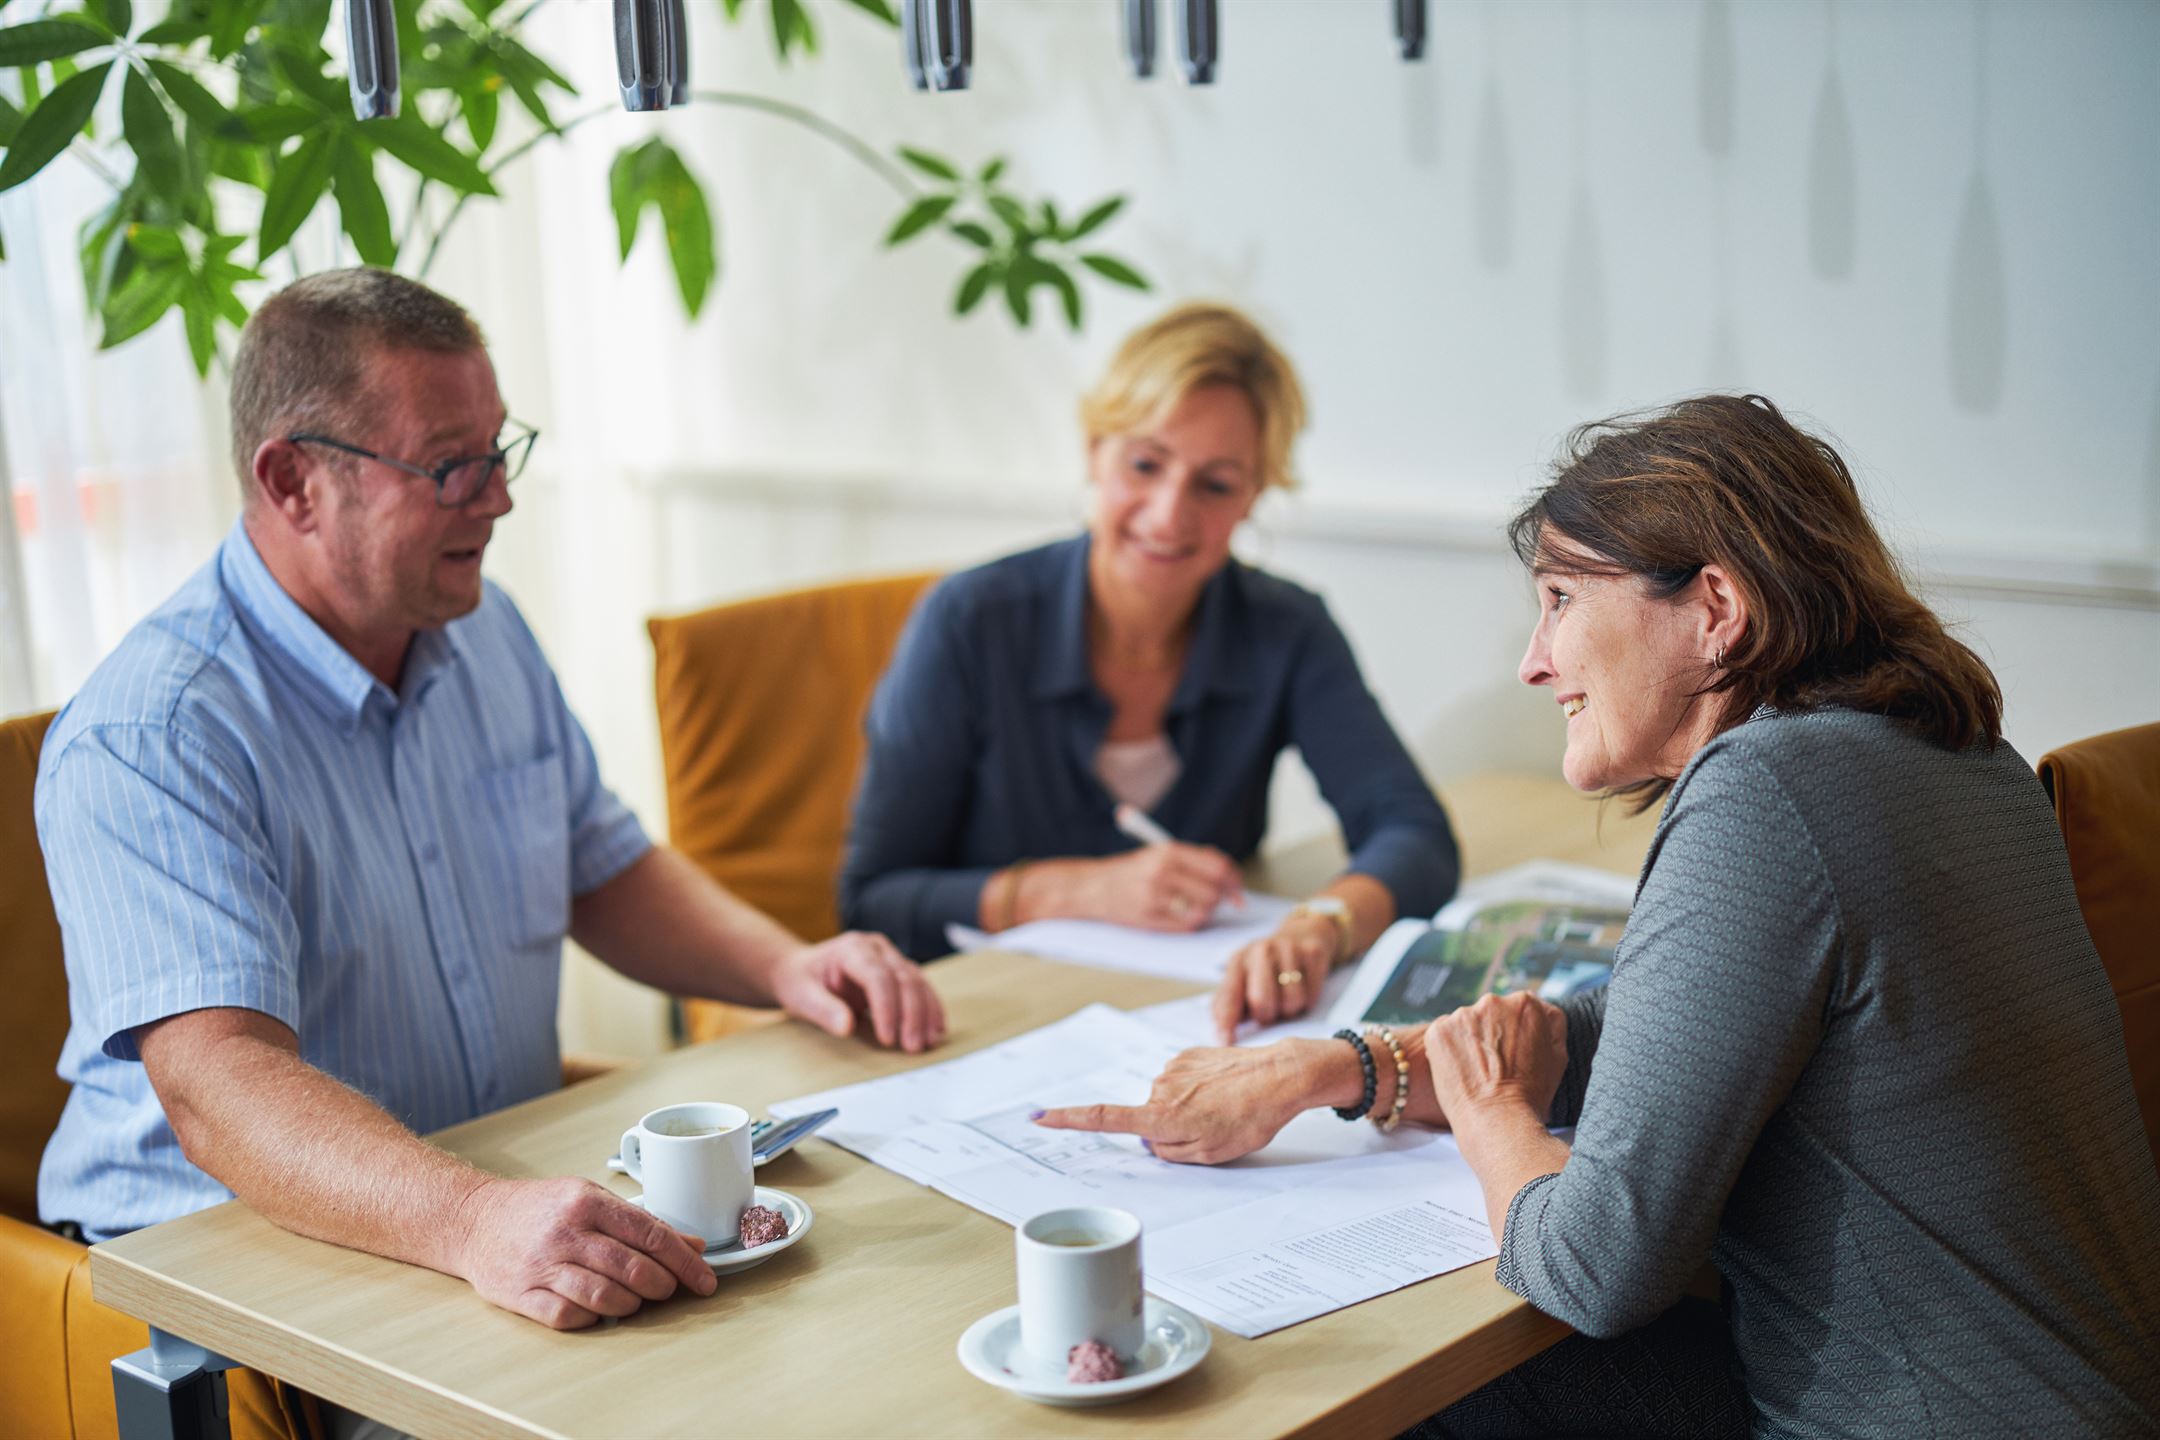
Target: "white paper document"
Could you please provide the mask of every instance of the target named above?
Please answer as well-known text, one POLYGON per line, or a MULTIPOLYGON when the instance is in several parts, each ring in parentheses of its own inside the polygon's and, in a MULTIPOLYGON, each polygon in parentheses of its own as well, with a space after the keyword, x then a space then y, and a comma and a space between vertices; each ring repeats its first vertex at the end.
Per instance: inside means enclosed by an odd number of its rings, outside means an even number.
POLYGON ((1262 1151, 1226 1166, 1203 1167, 1158 1161, 1130 1137, 1045 1129, 1029 1119, 1035 1109, 1092 1102, 1141 1104, 1162 1067, 1185 1045, 1206 1039, 1095 1004, 1051 1025, 959 1059, 774 1105, 773 1115, 787 1117, 829 1106, 840 1111, 821 1136, 1010 1224, 1060 1206, 1099 1204, 1129 1209, 1142 1219, 1145 1288, 1241 1336, 1254 1337, 1495 1255, 1479 1186, 1448 1135, 1417 1129, 1384 1136, 1368 1123, 1345 1124, 1323 1109, 1300 1116, 1262 1151))
POLYGON ((1192 932, 1161 932, 1098 921, 1059 919, 1033 921, 991 935, 969 927, 948 926, 947 938, 960 952, 986 948, 1017 951, 1082 965, 1136 972, 1205 984, 1220 978, 1230 957, 1248 943, 1270 936, 1296 903, 1281 897, 1248 891, 1243 906, 1220 905, 1208 925, 1192 932))

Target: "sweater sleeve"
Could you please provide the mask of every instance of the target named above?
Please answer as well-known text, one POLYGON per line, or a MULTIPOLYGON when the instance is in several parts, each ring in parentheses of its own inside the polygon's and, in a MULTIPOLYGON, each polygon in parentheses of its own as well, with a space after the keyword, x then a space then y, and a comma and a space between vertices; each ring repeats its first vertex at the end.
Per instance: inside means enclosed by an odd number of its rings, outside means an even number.
POLYGON ((1447 816, 1363 680, 1347 640, 1323 605, 1308 633, 1290 681, 1289 709, 1290 735, 1340 823, 1352 872, 1368 875, 1384 884, 1394 899, 1398 917, 1433 914, 1455 891, 1460 873, 1459 853, 1447 816))
MULTIPOLYGON (((1752 760, 1714 748, 1705 751, 1674 791, 1608 987, 1571 1153, 1563 1170, 1525 1186, 1509 1205, 1497 1273, 1502 1284, 1585 1334, 1607 1338, 1646 1323, 1674 1303, 1709 1256, 1726 1200, 1759 1135, 1819 1046, 1840 947, 1841 924, 1834 890, 1807 826, 1770 773, 1752 760)), ((1578 1013, 1570 1012, 1570 1084, 1576 1080, 1578 1013)))
POLYGON ((964 643, 946 582, 927 595, 905 627, 890 666, 874 695, 866 718, 867 747, 840 876, 839 901, 844 925, 881 932, 917 962, 937 958, 951 951, 944 930, 949 923, 975 924, 988 869, 955 866, 973 792, 974 763, 979 745, 964 643))

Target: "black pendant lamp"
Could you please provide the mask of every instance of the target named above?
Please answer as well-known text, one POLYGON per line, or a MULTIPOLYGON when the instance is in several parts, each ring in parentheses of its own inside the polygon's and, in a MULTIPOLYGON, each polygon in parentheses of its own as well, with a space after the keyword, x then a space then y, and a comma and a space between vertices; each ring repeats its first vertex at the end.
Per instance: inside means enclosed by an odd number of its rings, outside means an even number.
POLYGON ((347 0, 345 16, 346 39, 349 57, 348 84, 353 111, 359 120, 394 117, 399 111, 399 56, 393 0, 347 0))

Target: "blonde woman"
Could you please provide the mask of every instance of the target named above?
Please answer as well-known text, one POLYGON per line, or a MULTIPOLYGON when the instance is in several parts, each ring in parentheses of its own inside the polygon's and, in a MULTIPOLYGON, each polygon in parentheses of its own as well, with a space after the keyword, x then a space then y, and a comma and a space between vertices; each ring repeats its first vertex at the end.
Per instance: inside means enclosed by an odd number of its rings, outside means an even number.
POLYGON ((1130 335, 1081 407, 1092 501, 1086 533, 949 577, 928 594, 907 627, 868 714, 869 749, 840 886, 846 924, 887 934, 919 961, 945 954, 952 921, 996 931, 1037 918, 1083 917, 1166 931, 1192 931, 1240 893, 1238 864, 1254 855, 1266 829, 1269 780, 1280 751, 1296 745, 1342 825, 1349 868, 1227 968, 1215 1014, 1225 1038, 1246 1018, 1268 1023, 1307 1011, 1329 969, 1359 952, 1402 913, 1430 913, 1453 892, 1460 866, 1448 820, 1362 680, 1349 646, 1318 595, 1231 558, 1231 537, 1267 489, 1290 485, 1290 454, 1306 408, 1290 363, 1250 319, 1224 305, 1190 304, 1130 335), (1150 815, 1170 838, 1138 843, 1113 818, 1120 803, 1150 815))

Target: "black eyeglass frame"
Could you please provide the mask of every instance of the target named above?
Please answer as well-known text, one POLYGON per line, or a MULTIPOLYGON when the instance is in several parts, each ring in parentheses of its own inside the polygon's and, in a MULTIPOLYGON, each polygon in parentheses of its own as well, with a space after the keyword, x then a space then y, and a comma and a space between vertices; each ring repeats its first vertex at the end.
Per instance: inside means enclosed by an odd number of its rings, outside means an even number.
POLYGON ((514 420, 508 423, 523 431, 507 443, 482 454, 448 459, 431 468, 424 468, 326 435, 310 432, 298 432, 285 437, 289 443, 321 445, 380 463, 434 483, 438 507, 455 510, 469 504, 486 490, 496 467, 502 468, 506 485, 520 475, 541 432, 514 420), (461 500, 447 499, 449 478, 460 467, 483 462, 489 465, 482 478, 461 500))

